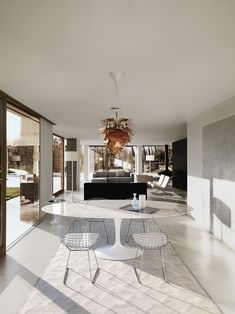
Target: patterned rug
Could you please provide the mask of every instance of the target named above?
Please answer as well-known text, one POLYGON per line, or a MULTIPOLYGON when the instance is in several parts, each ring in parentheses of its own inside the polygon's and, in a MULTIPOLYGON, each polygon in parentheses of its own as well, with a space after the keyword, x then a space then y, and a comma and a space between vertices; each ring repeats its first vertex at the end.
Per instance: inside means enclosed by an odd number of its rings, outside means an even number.
MULTIPOLYGON (((164 282, 163 277, 159 252, 155 251, 146 251, 144 257, 144 268, 141 275, 142 285, 138 283, 132 266, 134 260, 122 261, 112 261, 99 259, 100 273, 95 284, 92 284, 89 280, 88 261, 86 252, 72 252, 69 266, 70 270, 68 276, 66 285, 63 284, 63 279, 68 251, 62 244, 42 276, 33 289, 27 300, 20 310, 19 314, 33 313, 38 314, 45 313, 49 314, 54 313, 88 314, 119 313, 131 314, 150 313, 168 314, 177 313, 194 314, 207 313, 221 313, 202 287, 182 261, 173 247, 169 244, 164 250, 164 255, 169 283, 164 282)), ((107 220, 106 224, 110 243, 114 242, 113 223, 107 220)), ((128 223, 127 221, 122 227, 123 242, 124 242, 128 223)), ((82 231, 84 227, 83 222, 77 220, 75 224, 82 231)), ((103 233, 98 223, 92 229, 100 229, 98 232, 103 233)), ((92 254, 92 268, 95 272, 95 261, 92 254)), ((138 229, 141 226, 137 224, 134 228, 138 229)), ((102 234, 100 242, 105 238, 102 234)), ((134 245, 131 241, 129 245, 134 245)))

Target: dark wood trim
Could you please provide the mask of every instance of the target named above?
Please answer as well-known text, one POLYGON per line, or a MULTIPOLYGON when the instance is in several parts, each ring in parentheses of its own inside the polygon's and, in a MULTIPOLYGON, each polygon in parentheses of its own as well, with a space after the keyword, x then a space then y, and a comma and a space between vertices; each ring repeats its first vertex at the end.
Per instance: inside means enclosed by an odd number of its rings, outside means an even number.
POLYGON ((49 122, 50 123, 54 125, 55 125, 55 123, 51 121, 42 115, 28 107, 22 103, 11 96, 7 94, 0 90, 0 98, 1 96, 6 99, 6 102, 30 114, 38 118, 38 119, 42 118, 49 122))
POLYGON ((64 193, 64 189, 62 189, 58 191, 53 194, 55 197, 56 197, 64 193))
POLYGON ((21 109, 20 109, 14 105, 10 104, 9 103, 8 101, 7 106, 7 110, 14 113, 14 114, 22 116, 34 121, 35 122, 40 123, 40 119, 30 114, 25 112, 21 109))

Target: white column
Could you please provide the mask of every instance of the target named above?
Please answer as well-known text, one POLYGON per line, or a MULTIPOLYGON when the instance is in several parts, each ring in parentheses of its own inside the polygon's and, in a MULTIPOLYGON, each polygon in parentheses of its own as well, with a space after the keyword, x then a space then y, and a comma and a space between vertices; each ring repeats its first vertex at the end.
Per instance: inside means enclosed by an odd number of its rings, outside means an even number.
POLYGON ((84 182, 88 181, 88 162, 89 160, 88 155, 89 147, 88 145, 84 145, 84 182))
POLYGON ((77 155, 78 153, 77 160, 77 170, 76 168, 77 172, 76 175, 77 180, 76 185, 78 192, 80 189, 80 139, 77 138, 77 155))
POLYGON ((137 149, 136 158, 135 163, 136 161, 135 169, 136 167, 136 174, 142 174, 142 145, 137 145, 137 149))

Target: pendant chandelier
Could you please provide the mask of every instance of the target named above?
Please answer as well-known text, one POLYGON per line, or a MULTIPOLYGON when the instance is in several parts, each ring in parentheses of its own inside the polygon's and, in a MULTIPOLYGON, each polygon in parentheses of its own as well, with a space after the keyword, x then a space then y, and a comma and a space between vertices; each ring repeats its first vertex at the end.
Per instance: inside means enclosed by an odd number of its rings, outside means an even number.
POLYGON ((125 73, 121 71, 117 72, 110 72, 109 75, 113 79, 115 86, 115 105, 111 109, 113 113, 114 117, 110 117, 105 119, 101 121, 102 127, 100 130, 105 143, 107 148, 111 153, 116 154, 118 153, 130 142, 133 135, 133 131, 130 127, 130 122, 129 118, 119 117, 120 104, 119 106, 120 99, 119 94, 119 79, 125 75, 125 73))

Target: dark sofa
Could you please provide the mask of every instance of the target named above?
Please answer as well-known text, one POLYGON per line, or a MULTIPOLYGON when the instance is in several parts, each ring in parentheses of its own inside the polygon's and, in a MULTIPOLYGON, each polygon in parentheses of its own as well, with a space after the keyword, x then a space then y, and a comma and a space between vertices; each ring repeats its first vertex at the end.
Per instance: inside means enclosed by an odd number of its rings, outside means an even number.
POLYGON ((92 183, 88 182, 90 183, 84 183, 84 200, 95 199, 132 199, 133 197, 133 193, 137 193, 137 197, 140 194, 145 194, 147 199, 147 184, 145 183, 114 183, 116 184, 108 183, 102 183, 104 184, 96 183, 92 183))
POLYGON ((92 183, 129 183, 134 182, 134 173, 122 171, 118 170, 120 171, 110 171, 96 172, 93 174, 92 183))

